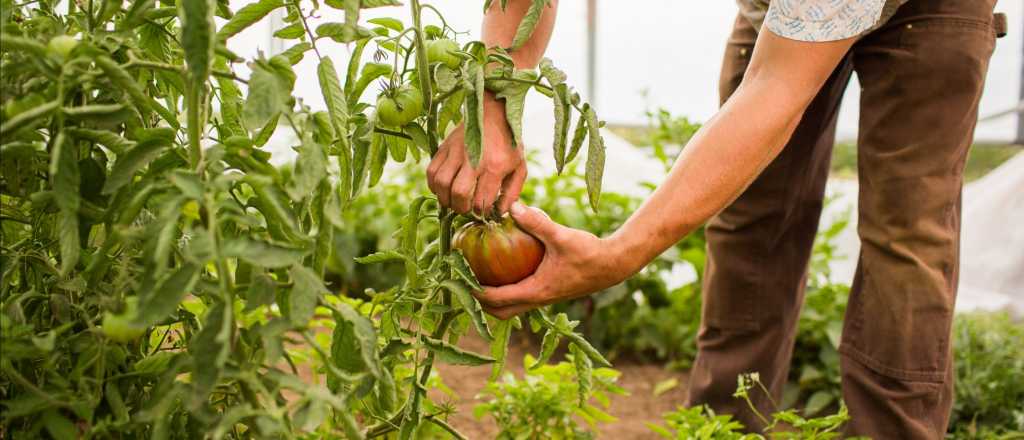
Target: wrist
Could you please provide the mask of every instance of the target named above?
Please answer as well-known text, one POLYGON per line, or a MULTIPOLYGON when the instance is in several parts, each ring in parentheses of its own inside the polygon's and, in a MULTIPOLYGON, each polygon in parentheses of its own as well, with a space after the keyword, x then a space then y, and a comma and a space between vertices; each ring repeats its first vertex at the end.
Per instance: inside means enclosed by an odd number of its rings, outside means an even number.
POLYGON ((631 277, 637 273, 645 266, 647 261, 636 244, 631 241, 631 237, 620 228, 610 236, 601 239, 609 257, 609 260, 613 263, 610 268, 615 272, 616 277, 619 281, 623 281, 631 277))

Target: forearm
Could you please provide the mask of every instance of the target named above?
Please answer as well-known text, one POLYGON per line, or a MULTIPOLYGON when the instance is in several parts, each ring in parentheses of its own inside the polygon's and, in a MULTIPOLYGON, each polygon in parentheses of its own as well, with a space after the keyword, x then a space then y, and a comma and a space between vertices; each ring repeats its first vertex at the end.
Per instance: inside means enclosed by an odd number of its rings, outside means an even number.
MULTIPOLYGON (((489 47, 496 46, 506 48, 510 47, 517 31, 532 2, 528 0, 509 0, 504 11, 501 7, 501 0, 495 0, 484 16, 483 24, 482 41, 489 47)), ((558 4, 558 0, 552 0, 549 7, 544 7, 535 29, 530 38, 519 48, 510 52, 517 68, 524 69, 531 69, 536 67, 543 56, 551 37, 554 26, 558 4)))
POLYGON ((851 44, 852 40, 823 43, 809 43, 786 40, 766 32, 762 34, 743 82, 717 114, 695 135, 680 155, 665 181, 613 236, 608 239, 622 265, 633 273, 731 203, 782 150, 799 122, 804 111, 851 44))

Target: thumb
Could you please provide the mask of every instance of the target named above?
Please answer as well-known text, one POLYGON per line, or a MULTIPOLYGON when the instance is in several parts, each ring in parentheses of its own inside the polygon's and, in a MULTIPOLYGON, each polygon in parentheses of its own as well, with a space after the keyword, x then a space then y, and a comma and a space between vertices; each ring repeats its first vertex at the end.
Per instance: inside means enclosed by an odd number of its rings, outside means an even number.
POLYGON ((519 202, 515 202, 511 207, 509 211, 512 217, 519 226, 524 230, 547 244, 553 239, 560 226, 552 220, 548 216, 545 212, 539 209, 526 206, 519 202))

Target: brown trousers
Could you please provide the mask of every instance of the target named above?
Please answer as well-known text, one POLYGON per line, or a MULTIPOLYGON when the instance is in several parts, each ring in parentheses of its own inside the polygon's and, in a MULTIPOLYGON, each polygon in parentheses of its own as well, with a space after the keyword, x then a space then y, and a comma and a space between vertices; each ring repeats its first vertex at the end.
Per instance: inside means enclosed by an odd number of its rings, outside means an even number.
MULTIPOLYGON (((707 404, 719 412, 731 413, 751 428, 763 426, 742 402, 732 397, 739 373, 756 372, 778 402, 787 378, 811 249, 820 217, 841 97, 853 71, 862 85, 858 145, 860 255, 845 318, 841 344, 842 394, 852 416, 846 433, 881 439, 942 439, 949 420, 953 393, 951 326, 958 279, 959 239, 962 172, 977 118, 978 104, 994 43, 993 12, 995 0, 909 0, 888 23, 858 40, 810 105, 784 150, 734 203, 709 222, 706 231, 709 254, 705 275, 703 322, 698 338, 699 350, 691 378, 689 404, 707 404)), ((722 103, 739 87, 758 34, 744 18, 738 18, 727 46, 720 82, 722 103)), ((763 414, 774 412, 770 402, 762 396, 753 402, 763 414)))

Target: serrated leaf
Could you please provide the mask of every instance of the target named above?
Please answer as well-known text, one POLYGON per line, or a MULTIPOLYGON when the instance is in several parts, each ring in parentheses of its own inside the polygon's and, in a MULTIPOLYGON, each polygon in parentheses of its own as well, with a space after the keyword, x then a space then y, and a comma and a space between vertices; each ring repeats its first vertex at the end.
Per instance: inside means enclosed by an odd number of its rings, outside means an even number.
POLYGON ((490 330, 483 312, 482 308, 477 299, 473 296, 469 287, 461 282, 454 280, 446 280, 441 283, 441 287, 452 293, 456 300, 468 314, 474 326, 479 334, 488 341, 492 341, 494 337, 490 330))
POLYGON ((569 150, 564 163, 568 163, 574 160, 580 150, 588 132, 586 114, 589 109, 589 104, 583 104, 582 111, 576 123, 573 136, 569 150))
POLYGON ((171 144, 169 140, 158 137, 151 137, 141 141, 123 155, 119 157, 105 183, 102 192, 104 194, 111 194, 126 184, 130 183, 136 173, 155 159, 171 144))
POLYGON ((135 146, 135 142, 129 140, 112 131, 80 128, 70 128, 66 130, 69 136, 106 146, 111 151, 118 155, 124 154, 129 149, 135 146))
MULTIPOLYGON (((335 319, 351 324, 352 334, 356 339, 360 356, 371 375, 378 378, 382 375, 383 367, 378 356, 377 335, 373 323, 346 303, 341 303, 336 306, 335 319)), ((332 349, 332 356, 336 361, 343 356, 351 356, 352 353, 339 352, 332 349)))
POLYGON ((461 250, 457 249, 453 249, 451 254, 450 254, 445 258, 453 272, 473 290, 478 292, 484 290, 469 266, 461 250))
POLYGON ((276 282, 265 273, 261 273, 256 275, 251 279, 250 284, 246 293, 246 305, 244 311, 248 312, 257 308, 260 306, 273 304, 276 294, 276 282))
POLYGON ((327 173, 327 157, 321 145, 313 141, 310 134, 306 133, 299 148, 294 171, 285 189, 291 199, 298 202, 312 196, 315 190, 327 173))
POLYGON ((256 64, 249 80, 249 88, 248 95, 243 108, 242 121, 246 128, 252 132, 260 129, 266 125, 272 118, 277 116, 286 109, 286 102, 288 98, 288 94, 280 81, 273 72, 264 67, 260 64, 256 64))
MULTIPOLYGON (((548 58, 544 57, 539 64, 539 69, 542 76, 547 79, 550 85, 554 87, 562 84, 566 81, 567 77, 565 73, 553 65, 552 61, 548 58)), ((568 98, 564 101, 568 102, 568 98)))
POLYGON ((600 126, 595 113, 591 107, 586 113, 587 123, 589 130, 589 145, 585 176, 589 200, 592 208, 595 212, 598 210, 605 163, 605 147, 604 142, 599 130, 600 126))
POLYGON ((223 41, 237 34, 252 25, 260 21, 276 8, 284 6, 284 2, 280 0, 261 0, 256 2, 250 3, 235 12, 235 14, 224 25, 216 35, 219 40, 223 41))
POLYGON ((325 102, 336 132, 339 136, 343 136, 347 133, 348 119, 348 105, 334 65, 330 58, 325 57, 320 60, 318 67, 318 77, 325 102))
POLYGON ((807 416, 812 416, 818 414, 830 404, 835 401, 836 397, 833 393, 825 390, 814 392, 809 398, 804 408, 804 414, 807 416))
POLYGON ((608 368, 612 367, 611 363, 596 349, 584 338, 578 334, 571 332, 565 335, 573 344, 579 347, 594 363, 598 364, 598 366, 608 368))
POLYGON ((464 350, 458 347, 441 340, 434 339, 427 336, 422 336, 423 342, 430 351, 434 352, 438 359, 443 362, 456 365, 461 365, 478 366, 492 363, 496 360, 488 356, 464 350))
POLYGON ((203 328, 189 342, 188 350, 193 360, 191 381, 193 385, 193 393, 191 407, 200 409, 209 399, 209 395, 215 387, 230 353, 232 334, 234 327, 232 320, 233 313, 231 308, 225 306, 224 302, 218 302, 207 312, 203 328))
POLYGON ((280 56, 286 57, 292 65, 295 65, 302 61, 306 52, 313 48, 309 42, 301 42, 293 45, 281 53, 280 56))
POLYGON ((192 289, 199 277, 199 266, 192 263, 185 263, 161 281, 151 290, 142 289, 139 293, 138 315, 135 320, 136 325, 142 327, 148 327, 157 323, 173 313, 184 298, 192 289))
POLYGON ((403 31, 405 27, 401 21, 397 19, 389 17, 380 17, 367 20, 368 23, 379 25, 392 30, 399 32, 403 31))
MULTIPOLYGON (((179 3, 180 11, 179 11, 182 30, 181 43, 184 52, 184 56, 193 84, 201 85, 209 75, 214 52, 215 28, 213 17, 214 5, 211 0, 190 0, 179 3)), ((239 15, 235 16, 225 27, 231 24, 239 15)), ((253 5, 248 5, 244 10, 253 5)))
POLYGON ((384 168, 387 162, 388 150, 385 136, 377 134, 373 134, 369 154, 369 187, 375 186, 379 181, 382 176, 384 168))
POLYGON ((142 87, 136 81, 125 69, 106 56, 98 56, 93 61, 101 68, 109 79, 116 85, 127 93, 136 106, 153 111, 160 115, 166 122, 176 129, 180 127, 176 114, 164 107, 143 91, 142 87))
POLYGON ((494 337, 490 345, 490 355, 495 359, 489 379, 489 381, 493 381, 497 380, 505 366, 508 352, 508 346, 511 336, 512 330, 519 321, 518 316, 511 319, 498 321, 493 331, 494 337))
POLYGON ((555 330, 550 328, 546 330, 542 340, 541 348, 538 359, 536 361, 530 368, 532 370, 540 367, 548 362, 556 349, 561 339, 561 335, 555 330))
POLYGON ((555 86, 554 101, 553 105, 555 124, 554 129, 553 152, 557 173, 561 174, 564 168, 566 161, 567 146, 571 107, 568 101, 568 90, 566 84, 560 84, 555 86))
POLYGON ((296 326, 305 327, 313 316, 320 297, 329 293, 318 275, 311 270, 301 265, 293 265, 289 270, 289 275, 293 283, 288 296, 289 307, 288 309, 290 322, 296 326))
POLYGON ((472 166, 476 168, 483 153, 484 146, 483 142, 484 138, 483 108, 485 85, 483 67, 474 62, 464 64, 464 69, 465 111, 465 147, 472 166))
POLYGON ((273 244, 260 240, 254 240, 244 236, 226 239, 221 245, 222 256, 230 258, 239 258, 257 266, 269 268, 282 268, 301 263, 304 256, 308 255, 309 251, 305 249, 292 248, 273 244))
POLYGON ((43 425, 52 438, 57 439, 68 439, 79 438, 79 431, 75 424, 62 415, 55 409, 50 409, 42 413, 41 420, 43 425))
POLYGON ((276 184, 268 178, 250 175, 246 177, 246 182, 250 184, 258 198, 257 208, 268 219, 268 223, 272 222, 277 225, 282 227, 293 239, 299 239, 303 238, 299 234, 298 225, 295 215, 285 198, 276 184))
MULTIPOLYGON (((524 148, 522 136, 523 129, 522 124, 526 96, 531 87, 530 84, 519 82, 507 82, 495 96, 505 101, 506 119, 510 127, 513 134, 514 145, 520 148, 524 148)), ((536 81, 537 77, 533 71, 517 70, 512 73, 513 78, 523 81, 536 81)))
POLYGON ((576 371, 578 398, 578 405, 583 408, 589 398, 593 384, 593 368, 590 357, 583 352, 578 345, 574 344, 569 347, 573 355, 573 363, 576 371))
POLYGON ((39 105, 16 115, 3 123, 0 127, 0 140, 5 141, 10 136, 22 129, 31 127, 37 122, 48 116, 59 107, 59 103, 54 101, 39 105))
POLYGON ((539 21, 544 9, 548 4, 548 0, 532 0, 532 1, 526 13, 523 17, 518 27, 512 42, 511 49, 515 50, 521 48, 531 37, 539 21))
POLYGON ((361 257, 358 257, 353 260, 360 264, 373 264, 394 261, 405 261, 408 257, 400 252, 393 250, 385 250, 361 257))
POLYGON ((296 22, 275 31, 273 35, 275 38, 288 39, 294 39, 299 38, 305 35, 305 29, 301 22, 296 22))

